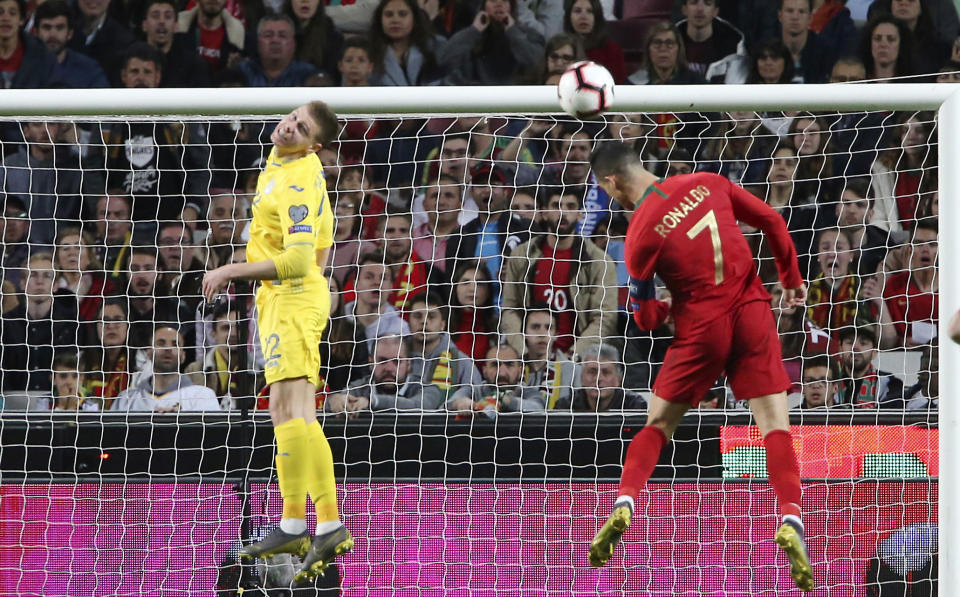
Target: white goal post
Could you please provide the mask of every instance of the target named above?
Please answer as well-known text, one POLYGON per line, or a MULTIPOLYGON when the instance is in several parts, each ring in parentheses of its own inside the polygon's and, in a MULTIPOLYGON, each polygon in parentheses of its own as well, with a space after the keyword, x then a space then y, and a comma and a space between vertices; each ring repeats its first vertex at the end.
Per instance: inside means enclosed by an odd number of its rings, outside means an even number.
MULTIPOLYGON (((960 387, 960 346, 948 340, 947 326, 952 314, 960 308, 960 237, 952 237, 960 225, 960 187, 960 84, 846 84, 840 85, 630 86, 618 86, 614 112, 769 110, 938 110, 940 195, 947 199, 941 203, 939 257, 942 290, 939 320, 941 386, 946 394, 939 407, 939 528, 948 530, 940 536, 952 538, 960 529, 960 457, 955 468, 952 456, 960 455, 960 407, 948 388, 960 387)), ((36 116, 53 117, 96 116, 109 117, 146 115, 185 118, 236 115, 280 115, 305 102, 322 99, 341 115, 555 114, 559 112, 555 86, 507 86, 503 87, 200 89, 7 90, 0 93, 0 116, 4 121, 36 116)), ((960 594, 960 545, 944 539, 939 542, 939 589, 942 595, 960 594)))

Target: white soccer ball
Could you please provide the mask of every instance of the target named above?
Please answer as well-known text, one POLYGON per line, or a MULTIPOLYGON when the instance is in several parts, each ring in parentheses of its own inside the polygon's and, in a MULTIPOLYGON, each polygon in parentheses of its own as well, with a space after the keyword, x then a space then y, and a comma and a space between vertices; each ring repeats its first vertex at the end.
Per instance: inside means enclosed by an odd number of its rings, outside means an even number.
POLYGON ((591 61, 582 61, 572 64, 561 76, 558 83, 558 97, 561 108, 567 113, 577 118, 590 118, 595 117, 611 107, 614 102, 614 80, 610 72, 604 67, 591 61))

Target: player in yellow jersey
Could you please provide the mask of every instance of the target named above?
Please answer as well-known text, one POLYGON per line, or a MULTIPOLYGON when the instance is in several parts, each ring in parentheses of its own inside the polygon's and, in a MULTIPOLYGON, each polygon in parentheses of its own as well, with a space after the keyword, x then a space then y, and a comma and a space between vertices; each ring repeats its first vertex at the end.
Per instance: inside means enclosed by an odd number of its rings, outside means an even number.
POLYGON ((316 416, 315 394, 320 368, 319 342, 330 312, 329 284, 322 274, 333 242, 334 221, 318 151, 338 134, 337 115, 323 102, 314 102, 299 107, 283 118, 271 135, 273 149, 257 183, 246 263, 229 264, 207 273, 203 281, 203 296, 210 302, 232 279, 261 280, 256 296, 259 332, 265 361, 265 377, 270 386, 270 409, 277 445, 276 470, 284 506, 280 526, 260 541, 242 549, 242 558, 267 557, 281 553, 297 554, 304 560, 296 580, 310 580, 324 571, 335 557, 352 549, 353 537, 339 519, 332 453, 316 416), (306 524, 305 505, 307 492, 314 503, 318 522, 312 540, 306 524))

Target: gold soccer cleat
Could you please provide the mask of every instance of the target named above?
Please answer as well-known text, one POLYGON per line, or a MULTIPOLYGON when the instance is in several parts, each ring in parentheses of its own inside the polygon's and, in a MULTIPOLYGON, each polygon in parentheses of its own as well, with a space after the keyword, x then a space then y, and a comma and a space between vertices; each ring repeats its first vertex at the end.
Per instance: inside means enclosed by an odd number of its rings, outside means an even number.
POLYGON ((802 526, 786 519, 777 531, 775 541, 784 551, 790 560, 791 576, 799 589, 805 593, 814 589, 814 581, 808 553, 803 536, 802 526))
POLYGON ((595 567, 602 567, 612 556, 615 548, 620 541, 622 535, 631 522, 633 512, 628 502, 620 502, 615 504, 612 512, 606 522, 591 542, 589 557, 590 563, 595 567))
POLYGON ((293 580, 298 583, 311 581, 324 573, 335 557, 353 551, 354 541, 350 532, 345 526, 341 526, 335 530, 323 535, 318 535, 314 537, 310 546, 303 559, 302 566, 293 580))

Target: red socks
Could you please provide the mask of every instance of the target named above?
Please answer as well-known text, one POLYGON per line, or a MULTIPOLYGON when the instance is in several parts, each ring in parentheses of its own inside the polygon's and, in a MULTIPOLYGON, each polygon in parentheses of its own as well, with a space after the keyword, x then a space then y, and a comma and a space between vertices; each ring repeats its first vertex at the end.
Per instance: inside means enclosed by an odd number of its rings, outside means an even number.
POLYGON ((775 430, 768 433, 764 438, 768 476, 778 500, 781 516, 792 515, 800 518, 801 489, 799 469, 795 452, 793 447, 791 432, 783 430, 775 430))
POLYGON ((628 448, 621 478, 619 492, 620 496, 626 495, 636 499, 638 493, 644 486, 651 476, 658 461, 661 451, 668 441, 661 429, 649 425, 644 427, 633 438, 628 448))

